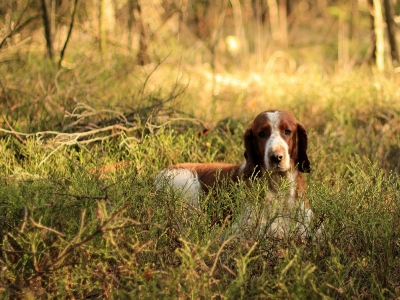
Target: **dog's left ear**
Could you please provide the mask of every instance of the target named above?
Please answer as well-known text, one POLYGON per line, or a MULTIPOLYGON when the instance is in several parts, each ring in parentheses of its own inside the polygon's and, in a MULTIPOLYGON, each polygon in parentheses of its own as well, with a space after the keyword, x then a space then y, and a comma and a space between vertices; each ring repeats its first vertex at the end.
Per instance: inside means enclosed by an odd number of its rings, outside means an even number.
POLYGON ((302 124, 298 123, 297 123, 298 147, 297 159, 296 163, 299 171, 305 173, 309 173, 310 171, 310 161, 309 161, 307 153, 308 141, 307 133, 304 126, 302 124))

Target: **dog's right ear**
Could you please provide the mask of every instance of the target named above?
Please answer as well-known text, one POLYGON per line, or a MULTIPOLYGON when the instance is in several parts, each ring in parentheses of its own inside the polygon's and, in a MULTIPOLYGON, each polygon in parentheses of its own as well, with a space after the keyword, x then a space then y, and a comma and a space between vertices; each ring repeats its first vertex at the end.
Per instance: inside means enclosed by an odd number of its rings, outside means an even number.
POLYGON ((261 175, 261 170, 259 166, 260 162, 259 163, 258 155, 255 148, 255 138, 252 131, 252 124, 250 124, 246 131, 244 135, 244 141, 245 151, 244 156, 246 160, 246 164, 243 173, 244 171, 244 176, 245 178, 249 178, 253 176, 261 175))

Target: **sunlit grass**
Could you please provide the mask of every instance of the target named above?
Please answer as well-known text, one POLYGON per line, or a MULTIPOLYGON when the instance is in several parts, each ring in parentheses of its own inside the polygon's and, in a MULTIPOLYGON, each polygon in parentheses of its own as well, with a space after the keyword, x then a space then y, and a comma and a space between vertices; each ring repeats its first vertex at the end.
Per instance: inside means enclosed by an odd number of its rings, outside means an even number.
POLYGON ((0 291, 7 297, 93 297, 190 298, 303 298, 395 298, 399 296, 400 184, 398 174, 400 166, 400 108, 398 78, 366 70, 357 72, 328 74, 313 72, 276 73, 214 72, 207 66, 193 67, 171 60, 141 68, 116 59, 103 65, 92 60, 89 68, 85 57, 73 70, 56 71, 50 66, 32 61, 30 71, 19 71, 17 65, 8 65, 10 73, 2 80, 3 86, 19 88, 9 90, 4 112, 9 124, 3 123, 0 144, 0 238, 0 291), (216 188, 218 199, 209 196, 204 199, 204 209, 192 212, 183 204, 178 193, 163 193, 154 189, 154 176, 167 165, 186 161, 199 162, 211 161, 242 162, 243 156, 242 134, 253 116, 266 109, 283 109, 291 111, 308 130, 312 173, 305 177, 309 185, 308 196, 316 216, 325 218, 322 239, 299 242, 295 239, 277 240, 267 236, 258 237, 249 232, 239 235, 225 236, 228 223, 212 227, 212 214, 219 214, 230 205, 235 213, 246 202, 258 202, 264 187, 258 181, 251 187, 224 182, 216 188), (82 134, 76 142, 71 142, 73 134, 82 134), (117 124, 105 132, 97 130, 117 124), (47 131, 64 132, 62 136, 47 131))

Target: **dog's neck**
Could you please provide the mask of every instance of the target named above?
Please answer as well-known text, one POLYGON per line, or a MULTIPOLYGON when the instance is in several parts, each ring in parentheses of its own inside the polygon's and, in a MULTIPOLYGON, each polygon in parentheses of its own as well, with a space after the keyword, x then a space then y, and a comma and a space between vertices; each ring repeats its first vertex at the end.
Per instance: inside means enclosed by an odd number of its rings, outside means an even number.
POLYGON ((280 190, 285 189, 286 191, 286 187, 290 187, 290 194, 292 194, 292 190, 295 190, 296 186, 297 177, 298 173, 296 169, 289 169, 291 170, 283 171, 275 171, 271 172, 267 171, 266 170, 262 177, 265 177, 268 183, 269 190, 276 193, 280 190))
POLYGON ((280 199, 290 206, 295 205, 296 200, 298 197, 297 192, 298 170, 294 167, 286 171, 274 171, 262 170, 261 178, 266 182, 268 188, 268 192, 267 201, 278 198, 280 199))
MULTIPOLYGON (((292 166, 289 170, 285 171, 269 171, 263 166, 259 166, 254 170, 253 177, 258 178, 266 181, 269 193, 269 198, 278 197, 286 198, 292 202, 296 200, 298 196, 297 193, 297 185, 299 173, 296 167, 292 166), (257 172, 257 169, 262 170, 257 172)), ((239 166, 239 174, 243 176, 243 172, 246 167, 246 161, 239 166)))

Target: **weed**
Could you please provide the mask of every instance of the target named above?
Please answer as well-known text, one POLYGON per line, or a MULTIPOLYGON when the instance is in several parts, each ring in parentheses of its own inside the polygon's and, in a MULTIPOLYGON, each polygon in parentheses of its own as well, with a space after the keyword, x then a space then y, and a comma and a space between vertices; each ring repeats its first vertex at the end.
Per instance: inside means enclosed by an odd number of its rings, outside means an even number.
POLYGON ((103 68, 93 62, 89 71, 85 63, 73 70, 56 71, 32 58, 29 72, 18 71, 18 63, 6 67, 11 69, 1 83, 6 87, 18 85, 18 90, 8 89, 7 102, 2 103, 6 120, 1 128, 0 159, 0 290, 4 297, 67 298, 103 297, 160 298, 221 298, 238 299, 261 298, 311 298, 395 298, 399 296, 400 205, 399 154, 400 111, 397 80, 380 75, 357 73, 323 76, 319 74, 288 75, 276 74, 243 77, 243 86, 215 81, 212 88, 205 77, 194 72, 184 76, 164 63, 149 70, 132 68, 115 60, 111 66, 103 68), (195 210, 183 204, 180 193, 155 190, 154 176, 167 165, 186 161, 197 162, 215 161, 238 162, 243 160, 242 134, 253 114, 272 108, 289 109, 308 129, 312 172, 308 177, 308 198, 317 217, 323 219, 324 227, 322 238, 299 242, 294 239, 279 240, 244 228, 241 234, 230 232, 230 221, 215 224, 213 217, 225 215, 229 207, 234 218, 247 203, 262 203, 265 187, 256 182, 251 186, 222 182, 207 196, 202 199, 201 209, 195 210), (190 85, 182 78, 190 75, 190 85))

